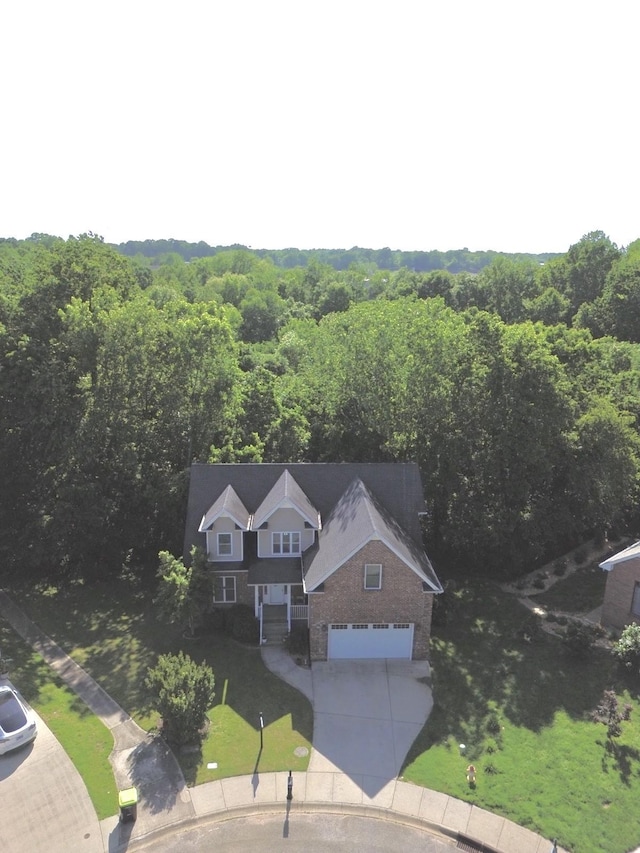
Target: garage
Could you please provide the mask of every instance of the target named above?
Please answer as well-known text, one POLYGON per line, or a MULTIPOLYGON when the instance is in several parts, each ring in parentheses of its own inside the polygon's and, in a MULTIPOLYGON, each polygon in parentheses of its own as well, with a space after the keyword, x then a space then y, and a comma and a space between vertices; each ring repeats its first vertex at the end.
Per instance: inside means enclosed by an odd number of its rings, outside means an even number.
POLYGON ((405 623, 357 623, 347 624, 329 624, 328 639, 328 659, 378 659, 383 658, 412 659, 413 631, 413 624, 405 623))

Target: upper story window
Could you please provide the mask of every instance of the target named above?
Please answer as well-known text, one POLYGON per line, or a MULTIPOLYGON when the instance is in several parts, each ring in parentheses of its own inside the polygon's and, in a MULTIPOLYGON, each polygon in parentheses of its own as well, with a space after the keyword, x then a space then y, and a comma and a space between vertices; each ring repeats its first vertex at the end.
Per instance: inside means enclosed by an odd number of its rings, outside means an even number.
POLYGON ((634 616, 640 616, 640 583, 636 583, 634 588, 634 592, 632 602, 632 606, 631 611, 634 616))
POLYGON ((275 554, 280 554, 284 555, 300 553, 300 532, 274 532, 272 535, 272 552, 275 554))
POLYGON ((217 534, 217 550, 218 556, 232 556, 232 534, 229 532, 222 532, 217 534))
POLYGON ((377 590, 381 589, 382 564, 365 564, 364 581, 364 588, 367 590, 377 590))

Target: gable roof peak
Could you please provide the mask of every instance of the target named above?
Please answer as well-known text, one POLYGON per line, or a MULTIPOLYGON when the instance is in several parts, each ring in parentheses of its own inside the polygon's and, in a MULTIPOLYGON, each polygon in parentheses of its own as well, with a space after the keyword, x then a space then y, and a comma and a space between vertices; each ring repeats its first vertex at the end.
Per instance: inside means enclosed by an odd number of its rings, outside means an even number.
POLYGON ((321 529, 321 518, 319 513, 287 468, 286 468, 271 489, 255 512, 253 522, 253 530, 261 527, 277 509, 285 507, 295 509, 313 529, 321 529))
POLYGON ((224 490, 203 516, 198 529, 199 532, 204 532, 210 529, 216 519, 222 516, 230 517, 238 527, 244 530, 249 530, 252 518, 234 489, 231 485, 227 485, 224 490))

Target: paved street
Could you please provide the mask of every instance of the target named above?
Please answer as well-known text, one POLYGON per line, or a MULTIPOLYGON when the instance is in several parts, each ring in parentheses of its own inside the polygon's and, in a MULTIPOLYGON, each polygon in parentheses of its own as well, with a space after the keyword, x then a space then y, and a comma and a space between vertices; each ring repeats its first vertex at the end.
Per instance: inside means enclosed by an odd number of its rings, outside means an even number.
POLYGON ((42 720, 38 717, 38 736, 32 744, 0 757, 0 795, 3 817, 0 821, 0 850, 4 853, 31 853, 35 851, 54 851, 71 850, 75 853, 102 853, 104 848, 100 826, 83 781, 62 747, 42 720))
POLYGON ((270 853, 343 853, 355 850, 370 853, 387 853, 400 850, 404 853, 445 853, 456 848, 451 840, 436 837, 424 831, 388 821, 334 814, 293 814, 288 816, 284 810, 282 815, 260 815, 198 826, 190 830, 178 830, 169 836, 154 839, 149 847, 136 845, 135 852, 148 850, 157 853, 197 853, 214 850, 218 853, 245 853, 249 850, 261 850, 270 853))

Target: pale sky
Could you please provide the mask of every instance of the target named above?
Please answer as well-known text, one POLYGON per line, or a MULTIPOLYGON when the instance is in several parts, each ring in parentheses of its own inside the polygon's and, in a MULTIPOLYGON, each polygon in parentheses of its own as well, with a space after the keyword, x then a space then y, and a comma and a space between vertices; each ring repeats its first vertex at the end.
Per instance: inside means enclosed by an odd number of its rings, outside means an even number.
POLYGON ((638 112, 640 5, 636 0, 539 0, 270 0, 108 0, 16 0, 2 5, 0 61, 2 96, 0 236, 22 238, 39 231, 66 237, 93 230, 109 241, 173 238, 219 245, 240 243, 257 248, 367 248, 563 252, 589 231, 602 230, 621 247, 640 237, 640 186, 638 112))

